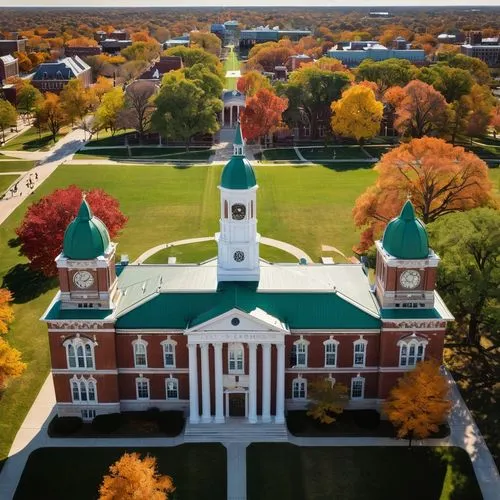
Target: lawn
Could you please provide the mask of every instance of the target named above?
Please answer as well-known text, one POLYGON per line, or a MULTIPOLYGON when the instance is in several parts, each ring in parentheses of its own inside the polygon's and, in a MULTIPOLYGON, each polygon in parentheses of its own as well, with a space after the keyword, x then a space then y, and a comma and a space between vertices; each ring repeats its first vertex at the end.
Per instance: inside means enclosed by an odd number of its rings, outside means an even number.
POLYGON ((258 156, 256 155, 256 159, 260 159, 263 161, 277 161, 275 160, 284 161, 299 161, 299 158, 293 148, 282 148, 280 149, 269 149, 263 150, 262 154, 258 156))
MULTIPOLYGON (((44 131, 39 136, 38 130, 34 126, 15 138, 7 142, 7 144, 0 149, 13 151, 17 150, 26 151, 48 150, 53 144, 50 132, 44 131)), ((56 137, 56 141, 63 137, 69 131, 67 128, 62 130, 56 137)))
POLYGON ((433 448, 421 447, 409 449, 405 447, 298 447, 288 444, 252 444, 247 449, 247 486, 248 500, 337 500, 478 500, 482 498, 469 458, 464 450, 457 448, 433 448))
MULTIPOLYGON (((233 49, 230 49, 228 56, 224 64, 224 72, 232 71, 236 71, 240 69, 240 64, 238 60, 237 56, 233 49)), ((228 90, 236 90, 237 82, 238 78, 226 78, 225 88, 228 90)))
POLYGON ((378 146, 363 146, 364 150, 371 156, 375 158, 379 158, 384 154, 390 150, 390 147, 378 146))
POLYGON ((349 159, 367 159, 367 156, 359 146, 353 146, 349 147, 345 146, 335 146, 337 147, 307 148, 299 148, 301 153, 307 160, 316 161, 338 159, 338 160, 349 159))
POLYGON ((175 498, 182 500, 224 500, 227 494, 226 481, 226 449, 220 444, 186 444, 176 447, 148 448, 131 449, 127 448, 43 448, 35 451, 30 456, 15 495, 14 500, 42 499, 59 500, 85 500, 96 498, 99 486, 110 465, 114 463, 123 453, 136 451, 144 456, 149 454, 157 458, 159 473, 172 476, 176 489, 175 498))
POLYGON ((27 160, 16 161, 15 159, 11 161, 0 161, 0 172, 24 172, 29 170, 33 168, 35 162, 27 160))
MULTIPOLYGON (((217 246, 215 241, 208 241, 193 244, 176 246, 161 250, 149 258, 145 263, 150 264, 158 264, 167 263, 169 257, 176 257, 178 263, 199 263, 217 256, 217 246)), ((279 249, 265 245, 260 245, 260 257, 273 262, 297 262, 297 259, 292 255, 279 249)))
POLYGON ((188 160, 207 161, 214 152, 209 148, 192 148, 188 153, 184 147, 131 147, 129 156, 129 148, 109 148, 81 150, 74 155, 74 159, 101 159, 130 158, 175 160, 188 160))
POLYGON ((86 146, 91 147, 97 147, 118 146, 125 145, 125 140, 126 136, 136 131, 134 130, 120 130, 113 135, 111 131, 102 131, 95 135, 93 139, 86 144, 86 146))
POLYGON ((0 196, 2 196, 7 189, 19 176, 17 175, 0 175, 0 196))

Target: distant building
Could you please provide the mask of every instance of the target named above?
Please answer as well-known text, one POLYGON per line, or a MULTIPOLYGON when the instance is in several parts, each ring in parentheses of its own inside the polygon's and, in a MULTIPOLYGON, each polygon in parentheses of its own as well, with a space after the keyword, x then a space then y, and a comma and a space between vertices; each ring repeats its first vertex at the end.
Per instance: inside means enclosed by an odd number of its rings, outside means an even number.
POLYGON ((166 49, 173 47, 180 46, 184 46, 188 47, 190 42, 190 38, 189 34, 184 34, 184 35, 167 40, 163 43, 163 48, 166 49))
POLYGON ((461 46, 461 53, 468 56, 478 58, 485 62, 488 66, 493 67, 500 66, 500 43, 498 37, 486 38, 482 38, 482 34, 478 31, 475 31, 468 34, 465 44, 461 46))
POLYGON ((109 34, 109 38, 117 40, 129 40, 129 35, 126 31, 122 30, 115 30, 109 34))
POLYGON ((7 55, 5 56, 0 56, 0 83, 11 77, 19 76, 19 70, 18 59, 13 57, 12 55, 7 55))
POLYGON ((160 81, 165 73, 183 68, 183 65, 181 57, 175 56, 161 56, 159 60, 139 76, 139 80, 143 80, 160 81))
POLYGON ((257 28, 246 30, 241 30, 239 40, 240 47, 250 47, 256 44, 272 41, 276 42, 283 38, 288 38, 292 41, 297 41, 306 36, 309 36, 313 33, 309 30, 281 30, 278 26, 271 28, 268 26, 262 26, 257 28))
POLYGON ((27 39, 22 39, 0 40, 0 56, 5 56, 17 52, 26 52, 26 45, 27 39))
POLYGON ((221 41, 224 41, 225 37, 226 28, 224 24, 216 23, 215 23, 211 25, 210 31, 211 33, 216 35, 221 41))
POLYGON ((56 62, 46 63, 40 64, 30 83, 43 92, 50 91, 58 94, 70 80, 77 78, 81 80, 85 88, 90 86, 92 81, 91 69, 79 56, 72 57, 67 57, 56 62))
POLYGON ((288 70, 286 66, 275 66, 273 75, 273 79, 275 80, 282 81, 286 81, 288 78, 288 70))
POLYGON ((47 31, 47 32, 40 36, 45 39, 58 37, 57 36, 57 32, 55 31, 47 31))
POLYGON ((452 34, 444 33, 438 35, 437 39, 439 43, 452 44, 456 43, 457 39, 456 35, 452 34))
POLYGON ((64 52, 65 56, 70 57, 78 56, 82 58, 83 57, 87 57, 96 55, 100 55, 102 52, 102 48, 99 46, 64 46, 64 52))
POLYGON ((7 84, 1 85, 0 83, 0 100, 2 99, 7 101, 9 102, 14 106, 16 106, 17 100, 17 91, 15 85, 11 84, 7 84))
POLYGON ((120 40, 109 38, 100 42, 101 48, 102 48, 102 52, 110 54, 117 54, 123 49, 128 47, 132 44, 132 40, 120 40))
MULTIPOLYGON (((421 65, 426 62, 424 49, 418 49, 398 48, 390 49, 374 41, 351 42, 348 46, 339 48, 339 47, 328 50, 327 55, 340 61, 347 66, 352 67, 358 66, 364 59, 371 59, 375 61, 381 61, 393 58, 408 60, 414 64, 421 65)), ((405 39, 397 40, 397 47, 403 47, 403 43, 407 47, 405 39)))
POLYGON ((304 64, 309 63, 314 61, 315 60, 311 57, 304 54, 300 54, 298 55, 294 55, 289 58, 287 62, 287 67, 292 71, 293 71, 299 68, 304 64))
POLYGON ((384 11, 373 11, 369 13, 369 17, 376 18, 388 18, 392 17, 392 14, 390 12, 384 11))

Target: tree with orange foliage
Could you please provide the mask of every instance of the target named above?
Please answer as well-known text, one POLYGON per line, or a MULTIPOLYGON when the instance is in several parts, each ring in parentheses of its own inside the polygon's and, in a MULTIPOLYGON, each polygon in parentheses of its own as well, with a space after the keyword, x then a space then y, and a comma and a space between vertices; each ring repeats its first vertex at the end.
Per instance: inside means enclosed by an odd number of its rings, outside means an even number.
POLYGON ((443 95, 439 91, 435 90, 432 86, 417 80, 413 80, 403 88, 405 96, 396 107, 396 118, 394 124, 396 129, 400 134, 409 136, 415 138, 420 138, 433 132, 442 130, 446 121, 446 101, 443 95))
POLYGON ((221 55, 220 54, 221 48, 221 41, 215 34, 206 32, 199 32, 193 31, 190 35, 190 46, 193 48, 201 48, 217 56, 221 55))
POLYGON ((98 103, 102 103, 102 100, 105 94, 110 91, 113 87, 113 81, 111 78, 107 78, 103 76, 98 76, 96 82, 93 86, 92 89, 98 103))
POLYGON ((386 153, 374 169, 380 174, 374 186, 370 186, 356 201, 353 211, 354 222, 358 228, 365 228, 357 252, 362 253, 372 245, 375 238, 379 238, 388 221, 397 215, 406 197, 410 195, 418 215, 425 223, 429 223, 446 214, 493 204, 492 185, 488 175, 488 166, 473 153, 467 152, 461 147, 455 147, 441 139, 425 137, 421 139, 414 139, 386 153))
POLYGON ((109 469, 110 474, 105 476, 99 490, 99 500, 167 500, 175 490, 172 478, 169 476, 159 474, 155 457, 147 456, 142 460, 138 453, 126 453, 116 462, 109 469))
POLYGON ((347 388, 345 385, 330 378, 317 378, 308 384, 308 399, 311 401, 308 406, 307 415, 324 424, 330 424, 335 422, 335 416, 342 413, 348 401, 347 388))
POLYGON ((5 288, 0 288, 0 334, 6 334, 8 330, 9 325, 14 321, 14 315, 11 303, 13 299, 11 292, 5 288))
POLYGON ((39 128, 46 128, 51 132, 53 141, 55 144, 57 135, 62 126, 66 124, 68 119, 63 110, 59 96, 51 92, 47 92, 43 101, 37 108, 35 112, 36 124, 39 128))
POLYGON ((32 70, 33 65, 30 59, 26 53, 24 52, 18 52, 14 54, 18 59, 19 71, 22 73, 26 73, 32 70))
POLYGON ((340 71, 347 72, 351 71, 339 60, 334 58, 328 57, 322 57, 311 63, 308 63, 302 66, 307 66, 307 64, 312 64, 320 69, 335 72, 340 71))
POLYGON ((69 41, 65 44, 69 47, 96 47, 98 44, 96 40, 86 37, 81 36, 83 37, 79 37, 68 40, 69 41))
POLYGON ((237 89, 248 97, 255 95, 260 89, 265 88, 271 91, 272 86, 268 78, 264 76, 259 71, 253 70, 246 73, 238 79, 237 84, 237 89))
POLYGON ((263 88, 258 91, 255 95, 246 100, 246 106, 241 115, 241 124, 244 137, 248 140, 253 140, 257 138, 271 133, 279 126, 282 121, 282 113, 288 108, 288 99, 276 96, 271 90, 263 88))
POLYGON ((276 66, 280 66, 284 65, 290 56, 295 54, 295 50, 291 47, 283 44, 272 42, 268 42, 261 48, 253 55, 252 54, 253 49, 250 51, 249 58, 247 62, 247 68, 252 69, 261 69, 265 71, 272 72, 276 66))
POLYGON ((439 430, 439 425, 444 423, 451 407, 451 403, 448 398, 448 384, 446 378, 440 373, 439 364, 433 360, 419 362, 414 370, 406 373, 403 377, 399 379, 397 384, 391 391, 383 407, 384 411, 391 422, 397 429, 397 437, 402 438, 408 438, 410 448, 413 439, 423 439, 439 430))
POLYGON ((500 105, 498 105, 491 111, 490 118, 490 125, 493 129, 495 134, 500 132, 500 105))

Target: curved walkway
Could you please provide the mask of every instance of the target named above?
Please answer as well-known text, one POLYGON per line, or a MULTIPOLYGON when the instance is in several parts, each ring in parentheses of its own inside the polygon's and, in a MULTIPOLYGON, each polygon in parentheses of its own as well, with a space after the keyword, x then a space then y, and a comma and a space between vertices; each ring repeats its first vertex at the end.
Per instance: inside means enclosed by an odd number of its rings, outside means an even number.
MULTIPOLYGON (((138 257, 132 264, 141 264, 158 252, 167 248, 189 244, 211 241, 216 239, 213 237, 201 237, 197 238, 194 238, 179 240, 173 242, 161 244, 149 249, 138 257)), ((304 258, 307 263, 311 263, 313 262, 309 255, 304 252, 300 249, 288 243, 273 239, 264 237, 261 237, 260 242, 265 245, 271 246, 282 250, 295 256, 299 260, 304 258)))

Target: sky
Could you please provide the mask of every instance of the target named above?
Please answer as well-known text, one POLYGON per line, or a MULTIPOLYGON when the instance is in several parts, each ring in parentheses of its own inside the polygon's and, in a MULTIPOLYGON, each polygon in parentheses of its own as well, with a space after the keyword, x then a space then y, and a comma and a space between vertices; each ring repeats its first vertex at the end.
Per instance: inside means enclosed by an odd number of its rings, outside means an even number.
POLYGON ((151 6, 158 7, 218 7, 233 6, 237 7, 282 6, 304 7, 309 6, 337 7, 346 6, 351 7, 362 6, 367 7, 396 6, 400 7, 419 6, 458 6, 474 8, 481 6, 500 6, 500 0, 403 0, 355 0, 301 0, 0 0, 0 7, 101 7, 107 6, 114 7, 147 7, 151 6))

